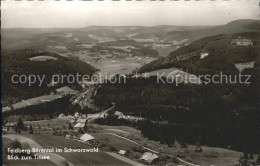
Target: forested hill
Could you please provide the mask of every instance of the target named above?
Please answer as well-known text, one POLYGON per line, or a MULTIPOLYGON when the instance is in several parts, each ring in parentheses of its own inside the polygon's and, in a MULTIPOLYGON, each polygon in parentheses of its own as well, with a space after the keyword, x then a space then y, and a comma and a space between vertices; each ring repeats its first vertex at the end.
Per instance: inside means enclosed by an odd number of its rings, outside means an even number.
MULTIPOLYGON (((55 74, 68 75, 70 74, 75 75, 78 73, 82 75, 92 75, 97 69, 84 62, 72 57, 63 57, 58 54, 49 52, 38 51, 27 49, 21 50, 2 50, 1 57, 2 58, 1 65, 2 75, 1 73, 2 85, 2 104, 7 104, 14 103, 21 100, 45 94, 49 94, 53 89, 58 87, 48 87, 51 81, 51 76, 55 74), (26 83, 22 84, 16 84, 12 83, 11 78, 13 74, 20 75, 24 75, 28 76, 31 75, 35 75, 46 76, 43 83, 41 87, 39 87, 39 83, 38 81, 30 86, 26 83), (43 60, 43 58, 51 58, 47 60, 43 60), (35 58, 34 60, 30 60, 30 58, 35 58)), ((72 84, 68 86, 74 86, 74 88, 77 88, 78 84, 72 84)), ((66 81, 64 84, 59 86, 68 85, 66 81)))
MULTIPOLYGON (((259 32, 243 32, 245 33, 227 34, 221 34, 219 35, 206 37, 202 39, 195 41, 190 44, 170 53, 167 57, 159 59, 147 64, 140 68, 140 72, 151 71, 166 68, 177 67, 191 71, 196 74, 197 73, 207 73, 223 71, 236 71, 234 64, 252 61, 258 61, 259 36, 259 32), (252 41, 253 46, 240 46, 231 44, 232 39, 238 39, 236 38, 249 39, 252 41), (208 53, 208 56, 200 60, 200 53, 208 53)), ((258 63, 255 64, 258 65, 258 63)))

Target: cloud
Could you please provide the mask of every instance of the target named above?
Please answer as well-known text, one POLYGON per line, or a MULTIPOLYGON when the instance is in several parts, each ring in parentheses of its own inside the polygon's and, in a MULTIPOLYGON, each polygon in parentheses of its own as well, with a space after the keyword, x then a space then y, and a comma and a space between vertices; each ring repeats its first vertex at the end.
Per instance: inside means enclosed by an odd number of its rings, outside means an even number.
POLYGON ((244 0, 240 1, 178 1, 112 1, 77 1, 79 0, 70 1, 60 0, 62 1, 47 0, 43 1, 2 1, 1 11, 2 27, 38 27, 42 28, 51 27, 82 27, 90 25, 142 25, 146 26, 161 25, 216 25, 223 24, 236 19, 258 19, 259 15, 258 10, 258 5, 257 1, 248 1, 244 0))

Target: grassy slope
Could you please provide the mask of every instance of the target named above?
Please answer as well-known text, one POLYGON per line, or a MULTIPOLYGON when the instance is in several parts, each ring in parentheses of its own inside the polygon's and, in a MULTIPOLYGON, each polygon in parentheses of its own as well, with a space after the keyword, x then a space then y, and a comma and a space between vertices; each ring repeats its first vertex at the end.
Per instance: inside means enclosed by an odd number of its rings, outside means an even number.
POLYGON ((235 72, 234 63, 242 62, 257 61, 258 59, 259 34, 254 32, 248 32, 246 33, 241 33, 230 35, 220 35, 207 37, 196 41, 187 46, 182 47, 178 50, 171 52, 167 57, 156 60, 148 64, 143 66, 140 70, 142 72, 147 71, 151 71, 166 68, 177 67, 191 69, 195 70, 195 69, 204 71, 208 72, 213 71, 220 71, 231 70, 235 72), (235 46, 230 44, 231 39, 239 37, 237 36, 241 36, 243 38, 251 39, 253 42, 253 46, 244 47, 242 46, 235 46), (197 57, 188 60, 178 61, 175 60, 176 57, 183 57, 188 54, 198 55, 197 57), (199 58, 199 53, 207 51, 210 55, 201 60, 199 58))
MULTIPOLYGON (((95 131, 94 135, 99 138, 100 142, 107 140, 109 140, 109 144, 113 145, 118 149, 131 150, 135 147, 139 147, 137 145, 120 138, 114 136, 101 134, 104 133, 113 133, 130 139, 135 141, 141 145, 152 149, 156 151, 159 151, 163 149, 163 153, 168 154, 174 155, 174 156, 180 152, 186 149, 181 148, 177 142, 174 147, 168 147, 168 146, 155 141, 150 140, 141 136, 142 135, 140 131, 130 127, 122 126, 116 126, 96 125, 97 124, 88 127, 95 131), (129 134, 118 131, 106 130, 107 129, 116 129, 127 132, 129 134)), ((184 161, 187 156, 192 157, 192 163, 196 163, 200 165, 234 165, 238 164, 239 157, 242 153, 235 151, 226 149, 210 147, 203 146, 203 153, 198 153, 194 152, 195 150, 195 145, 189 145, 184 154, 184 161), (215 157, 206 157, 206 155, 211 155, 215 157)), ((167 161, 160 161, 162 162, 156 164, 160 165, 167 161)), ((179 163, 182 164, 184 163, 179 163)))

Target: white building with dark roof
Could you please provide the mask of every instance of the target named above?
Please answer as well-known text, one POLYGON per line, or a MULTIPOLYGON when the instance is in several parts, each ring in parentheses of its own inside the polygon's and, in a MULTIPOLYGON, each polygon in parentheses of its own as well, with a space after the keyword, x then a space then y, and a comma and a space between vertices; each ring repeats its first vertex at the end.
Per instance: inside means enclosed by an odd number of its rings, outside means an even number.
POLYGON ((150 152, 146 152, 142 155, 141 160, 144 160, 146 162, 151 163, 155 160, 159 158, 160 157, 155 154, 150 152))
POLYGON ((249 39, 245 39, 240 38, 236 39, 232 39, 231 41, 231 45, 246 46, 248 46, 253 45, 252 41, 249 39))
POLYGON ((87 142, 95 140, 95 138, 89 134, 86 133, 80 137, 80 140, 84 141, 82 142, 87 142))

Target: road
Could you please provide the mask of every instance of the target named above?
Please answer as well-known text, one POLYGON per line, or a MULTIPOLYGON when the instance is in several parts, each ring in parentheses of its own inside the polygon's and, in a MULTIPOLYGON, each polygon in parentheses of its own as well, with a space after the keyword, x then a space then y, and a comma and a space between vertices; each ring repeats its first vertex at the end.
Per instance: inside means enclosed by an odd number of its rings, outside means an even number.
POLYGON ((82 108, 87 107, 91 109, 96 110, 97 108, 92 102, 94 101, 91 98, 96 88, 97 87, 90 87, 79 95, 78 96, 73 102, 73 104, 79 104, 82 108))
POLYGON ((115 104, 113 103, 112 102, 113 106, 101 112, 93 114, 88 114, 87 116, 88 120, 94 120, 100 118, 104 118, 105 114, 109 111, 114 109, 115 108, 115 104))

